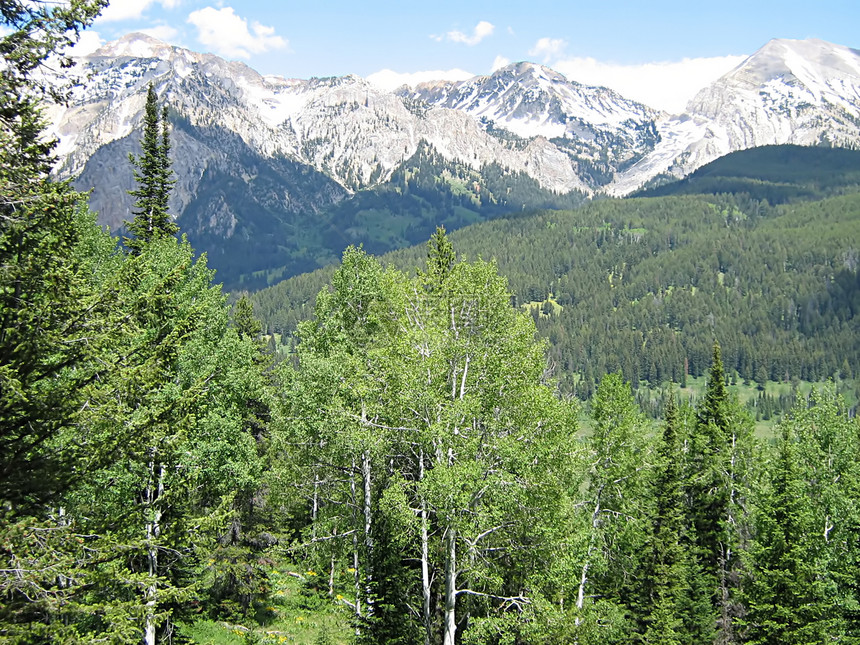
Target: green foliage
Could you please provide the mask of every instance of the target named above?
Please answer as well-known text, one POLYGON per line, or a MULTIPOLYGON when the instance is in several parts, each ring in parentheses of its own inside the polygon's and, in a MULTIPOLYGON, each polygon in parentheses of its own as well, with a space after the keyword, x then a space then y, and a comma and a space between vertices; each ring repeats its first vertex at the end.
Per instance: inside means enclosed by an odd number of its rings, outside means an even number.
POLYGON ((750 643, 801 643, 824 642, 854 634, 853 611, 857 601, 853 581, 843 573, 855 563, 853 540, 846 535, 856 524, 856 444, 858 437, 856 423, 849 420, 842 401, 829 388, 814 393, 809 401, 799 400, 791 416, 781 423, 779 439, 768 455, 759 492, 755 498, 755 539, 747 554, 749 563, 745 593, 748 609, 744 620, 750 643))
MULTIPOLYGON (((258 491, 267 393, 257 346, 229 330, 226 304, 203 259, 195 262, 189 244, 158 235, 124 258, 67 185, 47 181, 49 144, 42 143, 34 100, 4 91, 27 80, 14 76, 14 60, 3 73, 2 222, 0 233, 0 349, 2 353, 0 415, 3 520, 0 544, 0 638, 14 642, 89 642, 106 638, 118 643, 154 642, 159 631, 166 635, 171 617, 182 616, 193 599, 204 606, 232 594, 242 600, 249 584, 265 596, 265 567, 252 568, 247 586, 206 585, 201 565, 224 545, 239 568, 260 560, 260 547, 243 542, 236 518, 248 525, 250 512, 229 507, 238 499, 246 505, 258 491)), ((66 17, 62 29, 75 29, 96 3, 74 3, 57 11, 66 17)), ((53 10, 36 3, 22 10, 3 4, 16 21, 39 15, 45 28, 53 10)), ((166 156, 168 147, 165 129, 157 148, 166 156)))
MULTIPOLYGON (((0 641, 13 643, 166 642, 175 636, 192 642, 345 643, 354 629, 357 642, 530 643, 771 643, 854 642, 860 637, 858 420, 831 386, 800 399, 771 447, 754 446, 750 420, 726 384, 739 376, 760 382, 764 406, 771 378, 856 373, 857 194, 779 207, 740 197, 689 197, 596 203, 583 210, 494 223, 459 236, 471 256, 494 253, 526 301, 554 303, 551 316, 529 315, 516 306, 495 262, 459 261, 442 226, 426 247, 391 257, 391 267, 352 247, 320 291, 317 275, 293 280, 289 317, 267 322, 267 332, 298 326, 294 357, 270 373, 250 299, 242 296, 231 313, 205 259, 164 230, 122 254, 68 186, 47 181, 50 146, 41 140, 36 102, 24 92, 43 52, 92 19, 100 2, 51 6, 0 1, 5 25, 0 169, 0 641), (692 386, 707 372, 708 383, 696 410, 677 405, 670 392, 654 406, 666 414, 662 433, 652 435, 630 387, 689 375, 692 386), (590 432, 576 440, 576 407, 560 395, 545 365, 549 348, 559 367, 593 389, 590 432), (521 228, 540 242, 539 254, 505 240, 521 228), (299 570, 275 567, 274 549, 303 565, 299 570), (426 266, 413 277, 397 269, 423 256, 426 266), (712 340, 727 330, 725 350, 712 340), (550 340, 536 341, 536 324, 550 340)), ((425 151, 397 188, 418 196, 443 176, 455 218, 492 213, 511 174, 477 177, 425 151)), ((153 180, 147 199, 165 216, 170 179, 165 115, 151 99, 141 174, 153 180)), ((838 193, 852 179, 849 170, 820 190, 838 193)), ((274 316, 274 291, 256 301, 274 316)))
MULTIPOLYGON (((236 531, 240 513, 231 507, 234 500, 249 500, 257 490, 261 465, 254 425, 257 420, 248 400, 265 400, 265 385, 260 373, 258 347, 229 330, 226 304, 203 260, 193 261, 191 247, 170 237, 152 240, 138 255, 130 255, 99 285, 102 292, 112 294, 112 305, 103 324, 113 332, 102 342, 99 375, 80 393, 86 398, 75 437, 69 436, 64 447, 86 438, 88 448, 110 458, 87 463, 87 477, 68 489, 61 501, 65 512, 90 538, 92 549, 104 555, 86 564, 89 581, 76 601, 87 607, 113 603, 127 607, 139 640, 141 626, 164 629, 171 615, 180 616, 193 598, 205 606, 209 595, 216 605, 232 594, 240 606, 244 597, 265 594, 265 571, 248 563, 254 562, 236 531), (223 580, 244 567, 232 586, 223 580)), ((96 627, 79 624, 78 629, 87 634, 96 627)))
POLYGON ((427 272, 426 277, 431 289, 440 288, 456 263, 456 255, 450 241, 447 236, 444 227, 440 226, 429 240, 427 246, 427 272))
POLYGON ((705 165, 681 180, 640 192, 637 196, 660 196, 686 194, 709 194, 731 193, 774 204, 819 199, 849 190, 855 192, 860 183, 860 153, 853 150, 791 145, 757 147, 731 154, 705 165))
POLYGON ((88 289, 79 252, 81 233, 75 220, 86 217, 79 205, 79 197, 63 186, 39 180, 28 187, 26 195, 19 194, 19 199, 3 205, 4 226, 0 234, 0 362, 0 498, 17 506, 32 507, 49 501, 65 486, 76 457, 73 453, 61 452, 55 440, 62 430, 71 426, 80 400, 80 388, 92 376, 94 355, 87 341, 96 332, 85 317, 90 308, 98 306, 98 297, 88 289))
POLYGON ((602 597, 626 603, 631 601, 628 582, 639 565, 638 558, 643 547, 644 528, 640 523, 648 511, 642 505, 647 496, 642 492, 645 482, 642 464, 648 460, 644 439, 646 423, 633 398, 629 385, 624 382, 620 374, 607 374, 601 381, 592 404, 592 431, 587 440, 585 454, 587 477, 583 509, 587 514, 584 522, 590 534, 588 549, 583 562, 579 596, 591 595, 586 590, 586 577, 594 578, 602 597))
POLYGON ((298 482, 311 504, 301 549, 331 571, 348 567, 355 573, 352 589, 342 588, 331 576, 329 591, 349 597, 362 638, 374 642, 414 642, 420 624, 429 638, 442 634, 451 643, 456 611, 492 620, 514 620, 513 608, 528 602, 518 590, 539 582, 530 575, 539 561, 545 567, 551 560, 549 547, 522 553, 508 546, 529 538, 535 526, 548 531, 556 512, 559 492, 567 486, 561 462, 568 451, 570 413, 542 382, 542 345, 534 341, 530 320, 512 308, 505 284, 491 263, 454 263, 450 244, 441 229, 431 244, 427 270, 411 281, 397 271, 383 269, 376 260, 357 250, 348 250, 331 284, 317 296, 314 319, 300 325, 297 365, 283 365, 284 398, 276 444, 285 467, 278 480, 298 482), (438 620, 434 611, 444 611, 445 621, 438 620))
POLYGON ((18 512, 28 512, 51 500, 68 484, 71 471, 80 454, 59 450, 56 441, 60 432, 72 425, 80 388, 92 374, 92 355, 86 341, 96 332, 85 319, 89 308, 97 306, 95 295, 87 287, 83 249, 87 216, 80 196, 64 183, 54 183, 47 178, 52 162, 50 154, 54 144, 43 137, 38 98, 46 93, 58 98, 62 87, 35 80, 49 55, 76 40, 78 31, 94 19, 105 2, 76 2, 64 7, 53 3, 4 0, 0 3, 2 68, 0 72, 0 456, 0 499, 18 512))
POLYGON ((670 394, 653 481, 653 496, 655 504, 651 516, 651 551, 641 571, 641 583, 645 596, 638 611, 642 620, 644 643, 709 643, 713 639, 712 611, 709 595, 702 582, 704 578, 697 553, 695 529, 688 517, 687 494, 690 484, 684 469, 682 446, 689 440, 689 430, 684 423, 686 415, 676 407, 674 397, 670 394))

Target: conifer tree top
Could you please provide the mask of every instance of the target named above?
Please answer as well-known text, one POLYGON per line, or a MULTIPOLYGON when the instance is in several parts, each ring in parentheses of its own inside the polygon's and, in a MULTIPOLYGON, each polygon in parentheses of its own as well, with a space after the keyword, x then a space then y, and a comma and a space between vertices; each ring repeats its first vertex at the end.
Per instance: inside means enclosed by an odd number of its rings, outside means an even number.
POLYGON ((134 167, 134 177, 138 185, 137 189, 128 192, 136 198, 133 221, 128 223, 128 229, 133 237, 124 238, 126 245, 135 253, 139 253, 148 242, 156 238, 175 234, 179 229, 170 216, 168 209, 169 194, 175 181, 169 157, 170 145, 168 115, 166 106, 159 110, 157 95, 151 83, 148 88, 144 117, 144 130, 142 143, 143 152, 139 157, 129 154, 129 159, 134 167))

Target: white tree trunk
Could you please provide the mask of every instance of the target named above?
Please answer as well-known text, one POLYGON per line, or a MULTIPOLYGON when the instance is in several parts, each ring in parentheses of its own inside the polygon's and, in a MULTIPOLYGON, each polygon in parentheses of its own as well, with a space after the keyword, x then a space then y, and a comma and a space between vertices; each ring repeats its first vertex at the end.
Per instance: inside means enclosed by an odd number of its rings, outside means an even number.
POLYGON ((578 589, 576 606, 579 611, 575 621, 577 627, 581 622, 581 611, 584 606, 585 591, 587 580, 587 575, 593 553, 595 549, 595 543, 598 537, 597 533, 600 525, 601 501, 602 489, 602 485, 597 492, 595 505, 592 516, 592 521, 591 525, 592 529, 589 539, 589 546, 586 554, 586 558, 582 568, 581 577, 578 589))
MULTIPOLYGON (((361 601, 360 564, 358 544, 358 532, 356 528, 352 533, 353 551, 353 563, 355 592, 356 594, 354 608, 356 617, 361 618, 361 601)), ((356 497, 355 472, 355 460, 353 456, 350 483, 351 498, 353 505, 353 527, 355 527, 355 516, 357 500, 356 497)))
POLYGON ((457 594, 456 583, 457 570, 456 551, 456 530, 452 527, 448 527, 445 533, 444 541, 445 545, 445 596, 444 619, 445 627, 443 645, 455 645, 456 625, 456 598, 457 594))
MULTIPOLYGON (((587 578, 587 572, 590 564, 587 560, 583 565, 581 575, 580 583, 578 589, 576 605, 578 610, 582 610, 584 605, 585 589, 587 578)), ((579 624, 580 617, 577 617, 577 624, 579 624)))
MULTIPOLYGON (((421 531, 421 565, 423 601, 422 612, 422 622, 424 626, 424 645, 430 645, 432 628, 431 603, 431 588, 429 570, 429 547, 427 503, 422 491, 420 503, 421 531)), ((424 459, 423 448, 419 453, 419 482, 424 479, 424 459)))
POLYGON ((459 397, 462 401, 465 395, 465 389, 470 360, 470 356, 466 354, 465 361, 461 381, 459 397))
POLYGON ((149 463, 150 476, 145 495, 149 513, 149 518, 146 527, 148 573, 150 578, 150 582, 145 590, 146 609, 144 631, 144 645, 155 645, 156 627, 155 617, 157 602, 157 591, 158 557, 157 546, 152 542, 160 536, 162 512, 158 505, 163 495, 165 468, 163 463, 158 466, 158 472, 157 481, 155 474, 154 451, 153 458, 149 463))
POLYGON ((365 590, 366 612, 369 615, 373 613, 371 584, 373 578, 370 563, 373 562, 372 555, 374 545, 371 532, 372 528, 372 511, 371 506, 372 498, 371 461, 368 452, 362 453, 362 470, 363 488, 364 538, 367 564, 365 574, 365 590))

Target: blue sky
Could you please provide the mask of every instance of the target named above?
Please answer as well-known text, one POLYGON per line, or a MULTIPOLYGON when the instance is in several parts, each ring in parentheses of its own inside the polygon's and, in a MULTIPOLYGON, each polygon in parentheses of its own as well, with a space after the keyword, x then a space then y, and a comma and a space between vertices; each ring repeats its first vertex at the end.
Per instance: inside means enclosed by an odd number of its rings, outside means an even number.
POLYGON ((860 2, 823 0, 816 2, 735 0, 701 3, 661 0, 645 2, 532 0, 518 3, 478 0, 373 1, 318 0, 314 2, 282 0, 115 0, 85 37, 85 49, 140 29, 173 44, 245 62, 261 73, 300 78, 354 73, 388 86, 433 77, 455 78, 488 73, 505 63, 524 59, 547 64, 577 81, 611 86, 627 95, 670 110, 683 104, 684 96, 728 70, 772 38, 816 38, 860 49, 860 2), (670 92, 669 85, 683 86, 670 92))

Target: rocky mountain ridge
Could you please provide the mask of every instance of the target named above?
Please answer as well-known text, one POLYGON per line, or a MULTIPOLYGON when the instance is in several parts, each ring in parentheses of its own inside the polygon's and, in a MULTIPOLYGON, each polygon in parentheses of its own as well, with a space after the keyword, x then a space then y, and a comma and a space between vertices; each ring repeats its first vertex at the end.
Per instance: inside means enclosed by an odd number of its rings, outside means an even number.
MULTIPOLYGON (((819 41, 774 40, 692 99, 683 115, 668 115, 628 99, 611 90, 577 83, 546 67, 521 61, 467 81, 428 83, 387 93, 357 76, 303 79, 263 76, 243 64, 173 46, 140 34, 131 34, 79 60, 73 72, 79 82, 68 104, 51 106, 46 115, 59 141, 57 175, 74 178, 79 189, 92 190, 91 205, 114 230, 128 217, 133 179, 126 156, 138 150, 146 87, 151 83, 169 107, 174 129, 173 166, 178 178, 170 208, 190 231, 227 245, 239 237, 249 238, 266 231, 274 254, 298 252, 301 246, 293 232, 316 225, 314 219, 361 192, 387 186, 393 177, 410 177, 406 167, 422 149, 461 169, 459 179, 446 171, 437 180, 450 192, 467 191, 476 203, 501 197, 481 192, 485 169, 529 178, 547 195, 606 193, 622 197, 649 183, 684 175, 728 152, 768 144, 792 143, 854 147, 860 143, 860 51, 819 41)), ((544 202, 511 197, 519 209, 544 202)))

